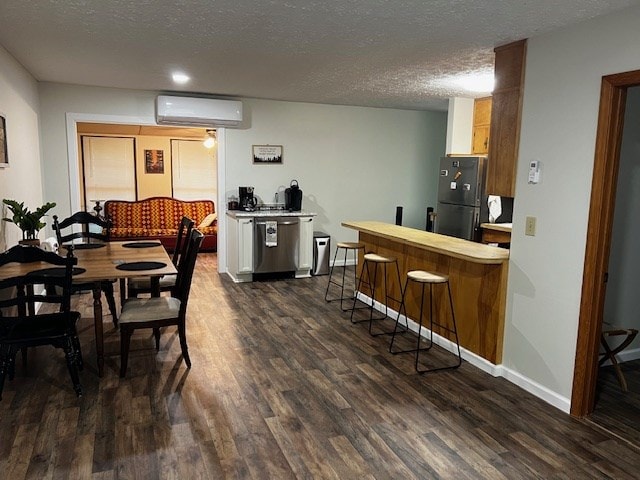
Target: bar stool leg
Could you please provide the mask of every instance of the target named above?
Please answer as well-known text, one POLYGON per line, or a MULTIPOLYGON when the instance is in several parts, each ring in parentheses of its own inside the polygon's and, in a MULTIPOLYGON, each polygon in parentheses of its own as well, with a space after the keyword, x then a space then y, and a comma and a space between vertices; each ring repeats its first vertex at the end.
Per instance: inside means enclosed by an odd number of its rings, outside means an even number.
MULTIPOLYGON (((418 368, 420 348, 416 350, 415 366, 416 372, 420 374, 425 373, 457 368, 462 364, 461 354, 453 304, 450 286, 450 282, 446 281, 452 318, 452 329, 445 327, 443 327, 454 334, 457 348, 457 362, 454 364, 441 367, 422 369, 418 368)), ((429 347, 421 349, 424 350, 430 349, 433 345, 433 298, 432 291, 433 285, 430 283, 430 343, 429 347)), ((419 335, 418 342, 418 346, 419 348, 420 337, 419 335)))
POLYGON ((333 274, 337 257, 339 248, 336 248, 334 255, 333 263, 330 270, 327 286, 325 293, 325 301, 328 302, 335 300, 336 299, 331 299, 331 301, 328 297, 330 287, 333 282, 332 281, 333 274))

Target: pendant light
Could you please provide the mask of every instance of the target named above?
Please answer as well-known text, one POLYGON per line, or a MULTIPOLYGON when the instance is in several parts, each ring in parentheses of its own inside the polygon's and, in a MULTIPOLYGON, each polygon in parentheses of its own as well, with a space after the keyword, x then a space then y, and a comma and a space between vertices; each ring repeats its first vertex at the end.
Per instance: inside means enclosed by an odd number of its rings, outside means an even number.
POLYGON ((214 147, 216 143, 216 131, 214 130, 206 130, 206 132, 207 136, 203 142, 204 147, 210 149, 214 147))

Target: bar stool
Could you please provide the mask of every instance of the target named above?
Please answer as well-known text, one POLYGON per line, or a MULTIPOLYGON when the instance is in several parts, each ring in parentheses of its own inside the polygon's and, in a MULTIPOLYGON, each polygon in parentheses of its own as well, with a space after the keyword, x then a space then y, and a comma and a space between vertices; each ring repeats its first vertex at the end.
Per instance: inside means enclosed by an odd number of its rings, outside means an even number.
POLYGON ((389 300, 393 300, 401 304, 401 301, 390 296, 389 294, 387 276, 387 265, 394 264, 398 279, 398 284, 402 289, 402 286, 397 259, 393 257, 387 257, 373 253, 366 253, 364 256, 363 269, 354 295, 350 318, 352 323, 360 323, 365 321, 369 322, 368 330, 371 336, 376 336, 388 334, 392 334, 396 331, 385 331, 374 333, 372 331, 372 325, 374 321, 380 321, 390 317, 388 315, 388 306, 389 300), (371 304, 364 302, 366 306, 361 308, 369 308, 369 318, 361 320, 353 320, 354 314, 356 310, 357 293, 365 283, 370 292, 371 304), (373 313, 375 302, 375 291, 377 283, 378 270, 378 266, 382 267, 384 286, 385 314, 381 317, 374 317, 373 313), (368 281, 362 282, 366 271, 368 281), (374 267, 373 278, 370 271, 370 266, 374 267))
POLYGON ((415 352, 415 369, 418 373, 422 373, 448 369, 455 369, 461 365, 461 356, 453 303, 448 276, 442 275, 420 270, 416 270, 407 272, 407 278, 402 296, 402 301, 389 347, 389 351, 393 354, 415 352), (408 320, 406 312, 406 298, 408 287, 410 282, 420 283, 421 287, 420 313, 418 319, 418 335, 416 348, 396 351, 393 350, 393 345, 398 327, 402 310, 404 307, 405 317, 408 329, 408 320), (441 367, 425 369, 418 368, 420 352, 429 350, 433 345, 433 328, 434 324, 442 329, 454 334, 457 348, 457 363, 441 367), (452 328, 444 325, 433 320, 434 315, 433 310, 433 286, 438 284, 446 284, 451 312, 452 324, 452 328), (429 339, 429 343, 427 347, 420 347, 425 290, 425 285, 429 285, 429 296, 430 300, 429 311, 429 328, 430 334, 429 339))
POLYGON ((350 308, 344 308, 343 305, 344 300, 351 300, 356 293, 357 278, 357 264, 354 271, 354 278, 353 287, 354 291, 353 296, 344 297, 346 264, 349 251, 353 250, 355 254, 356 262, 357 263, 358 253, 360 249, 365 250, 365 245, 361 242, 338 242, 329 276, 328 282, 325 294, 325 301, 330 302, 340 300, 340 306, 342 311, 346 311, 350 308), (344 250, 344 262, 342 268, 342 282, 338 284, 338 281, 333 279, 333 275, 339 250, 344 250), (329 298, 329 291, 331 284, 341 288, 340 298, 329 298))

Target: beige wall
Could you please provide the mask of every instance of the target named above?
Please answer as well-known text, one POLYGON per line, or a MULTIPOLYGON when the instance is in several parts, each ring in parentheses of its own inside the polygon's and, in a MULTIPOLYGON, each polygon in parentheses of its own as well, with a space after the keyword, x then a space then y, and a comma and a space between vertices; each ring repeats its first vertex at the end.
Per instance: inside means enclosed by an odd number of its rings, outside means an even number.
POLYGON ((138 199, 143 199, 155 196, 172 196, 171 171, 171 143, 169 138, 154 136, 138 136, 136 139, 136 170, 137 192, 138 199), (164 158, 164 173, 146 173, 145 164, 145 150, 162 150, 164 158))
POLYGON ((527 55, 523 110, 514 210, 503 362, 515 378, 529 378, 532 387, 561 408, 568 410, 572 386, 580 305, 583 270, 601 81, 603 75, 640 69, 640 8, 634 7, 549 34, 529 39, 527 55), (540 184, 527 184, 528 163, 535 158, 542 164, 542 178, 540 184), (524 236, 525 216, 537 216, 537 231, 535 236, 524 236))
MULTIPOLYGON (((0 169, 0 199, 8 198, 23 202, 32 210, 53 199, 43 196, 40 144, 39 119, 40 112, 37 82, 5 49, 0 46, 0 111, 6 118, 7 143, 9 159, 9 167, 0 169)), ((15 225, 0 221, 0 251, 4 251, 5 246, 10 247, 16 244, 21 238, 21 232, 15 225)), ((46 223, 50 223, 50 217, 45 217, 46 223)), ((40 237, 44 239, 44 232, 40 232, 40 237)))

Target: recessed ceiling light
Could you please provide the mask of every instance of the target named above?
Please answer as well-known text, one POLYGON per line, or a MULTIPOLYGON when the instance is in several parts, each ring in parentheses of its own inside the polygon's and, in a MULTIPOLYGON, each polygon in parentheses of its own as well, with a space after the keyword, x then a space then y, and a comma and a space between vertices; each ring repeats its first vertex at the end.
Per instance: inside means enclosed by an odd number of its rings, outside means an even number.
POLYGON ((179 84, 183 84, 187 83, 190 79, 190 77, 185 74, 180 72, 177 72, 172 74, 172 78, 174 82, 179 84))

